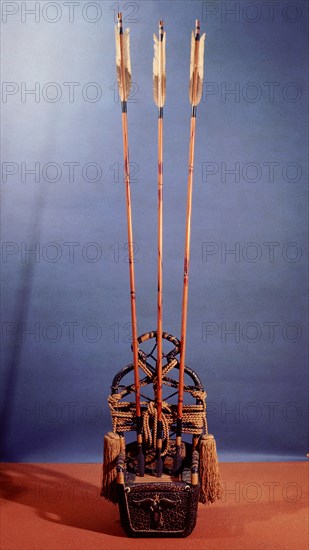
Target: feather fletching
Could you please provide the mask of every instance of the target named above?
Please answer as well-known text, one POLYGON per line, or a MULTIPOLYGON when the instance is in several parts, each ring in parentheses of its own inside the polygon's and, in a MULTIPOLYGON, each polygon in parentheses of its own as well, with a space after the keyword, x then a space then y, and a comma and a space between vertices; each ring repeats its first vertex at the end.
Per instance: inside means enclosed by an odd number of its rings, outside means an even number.
POLYGON ((159 64, 159 57, 158 46, 159 42, 157 37, 155 33, 153 36, 154 44, 153 68, 153 95, 155 103, 158 105, 158 84, 159 64))
POLYGON ((130 50, 130 40, 129 29, 126 29, 124 33, 121 36, 118 31, 117 24, 115 27, 116 59, 116 67, 118 83, 120 100, 123 101, 127 101, 131 89, 132 83, 131 71, 130 50), (122 63, 124 69, 122 73, 122 63), (122 49, 121 46, 121 39, 122 41, 122 49), (123 73, 124 75, 124 83, 123 80, 123 73))
POLYGON ((190 81, 193 79, 194 65, 195 45, 195 36, 193 31, 192 30, 191 39, 191 44, 190 63, 190 81))
POLYGON ((115 37, 116 55, 116 66, 117 68, 119 64, 120 66, 121 61, 120 42, 120 36, 118 31, 118 27, 119 26, 115 25, 115 37))
POLYGON ((196 42, 194 34, 192 31, 191 42, 190 71, 189 96, 191 105, 198 105, 201 99, 202 95, 203 87, 204 65, 204 55, 205 37, 205 33, 201 36, 199 40, 196 42), (198 55, 196 60, 196 48, 198 48, 198 55))
POLYGON ((154 41, 153 73, 153 94, 154 100, 158 108, 163 107, 165 102, 166 92, 166 34, 164 31, 162 43, 155 34, 153 35, 154 41))

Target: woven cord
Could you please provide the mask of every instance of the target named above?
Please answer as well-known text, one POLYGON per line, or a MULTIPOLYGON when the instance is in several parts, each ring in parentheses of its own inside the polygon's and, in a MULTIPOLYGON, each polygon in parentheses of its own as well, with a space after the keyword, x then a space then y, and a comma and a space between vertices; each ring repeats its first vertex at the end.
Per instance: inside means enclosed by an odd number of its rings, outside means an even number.
MULTIPOLYGON (((196 400, 196 404, 187 404, 183 406, 182 431, 185 433, 195 435, 208 434, 208 428, 206 414, 206 400, 207 394, 203 389, 199 389, 185 385, 184 391, 189 394, 196 400)), ((109 396, 108 402, 112 419, 113 431, 117 433, 131 431, 135 430, 136 412, 135 403, 131 401, 122 401, 127 395, 135 391, 135 387, 133 383, 131 386, 125 387, 120 391, 109 396)), ((147 402, 141 402, 143 424, 144 440, 147 445, 156 447, 157 433, 157 412, 154 400, 147 402)), ((161 455, 163 456, 168 452, 170 444, 170 432, 173 424, 175 425, 177 417, 177 406, 169 404, 163 400, 162 407, 162 421, 164 450, 161 455)), ((139 358, 139 367, 145 374, 147 378, 141 381, 141 386, 147 386, 151 380, 154 385, 156 384, 156 376, 151 368, 147 365, 146 358, 139 358)), ((163 366, 162 373, 163 378, 178 364, 178 360, 174 357, 163 366)), ((164 383, 168 386, 172 386, 172 381, 166 380, 164 383)), ((152 333, 149 333, 144 336, 153 337, 152 333)), ((152 357, 153 349, 149 355, 152 357)))
MULTIPOLYGON (((157 434, 157 410, 154 402, 150 401, 147 408, 143 415, 143 429, 145 442, 151 447, 153 443, 154 448, 156 448, 157 434), (152 438, 151 423, 153 426, 153 436, 152 438)), ((164 410, 171 414, 171 409, 169 405, 164 400, 162 403, 162 419, 163 437, 162 439, 165 444, 165 449, 161 452, 161 456, 163 456, 168 452, 169 448, 169 438, 170 424, 168 419, 164 412, 164 410)))

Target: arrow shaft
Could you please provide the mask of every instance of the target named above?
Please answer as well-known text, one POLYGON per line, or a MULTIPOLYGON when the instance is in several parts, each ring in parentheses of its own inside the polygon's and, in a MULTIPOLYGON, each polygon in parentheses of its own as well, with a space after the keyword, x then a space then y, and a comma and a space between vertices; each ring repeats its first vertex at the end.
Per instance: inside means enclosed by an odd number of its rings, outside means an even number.
POLYGON ((123 145, 124 167, 126 198, 127 231, 128 240, 129 262, 130 290, 131 317, 132 325, 132 343, 133 351, 134 373, 134 378, 136 401, 136 413, 137 417, 141 417, 140 398, 140 384, 138 366, 138 343, 136 305, 135 280, 134 261, 134 244, 132 218, 132 216, 130 182, 129 147, 128 146, 128 134, 127 113, 122 111, 122 129, 123 145))
POLYGON ((158 121, 158 267, 157 309, 157 390, 156 394, 157 414, 157 439, 156 443, 157 453, 156 470, 158 478, 162 476, 163 468, 163 464, 161 456, 163 434, 162 433, 162 356, 163 352, 162 347, 162 335, 163 329, 162 324, 163 320, 162 309, 163 285, 163 108, 160 107, 158 121))
MULTIPOLYGON (((194 161, 195 142, 196 116, 191 116, 190 131, 189 162, 188 160, 188 183, 187 198, 186 221, 185 246, 184 257, 183 287, 182 308, 181 339, 180 357, 179 380, 178 408, 177 411, 178 419, 182 419, 183 407, 184 381, 185 358, 186 354, 187 330, 188 293, 189 285, 190 248, 191 228, 192 203, 193 185, 194 161)), ((176 434, 180 436, 181 432, 176 434)))
POLYGON ((134 260, 134 244, 132 218, 130 179, 129 148, 128 132, 127 109, 127 93, 126 78, 124 62, 123 31, 122 26, 122 16, 118 13, 118 27, 120 47, 120 88, 122 88, 122 99, 121 103, 122 111, 122 128, 123 148, 124 168, 126 203, 127 231, 129 260, 130 297, 132 332, 133 365, 134 369, 135 403, 136 407, 136 422, 137 440, 139 452, 138 459, 138 467, 140 476, 144 476, 144 459, 142 449, 142 423, 140 399, 140 388, 137 327, 136 302, 135 283, 134 260))
POLYGON ((157 403, 158 421, 162 421, 162 347, 163 317, 162 308, 163 286, 163 116, 158 118, 158 255, 157 266, 158 276, 157 299, 157 403))

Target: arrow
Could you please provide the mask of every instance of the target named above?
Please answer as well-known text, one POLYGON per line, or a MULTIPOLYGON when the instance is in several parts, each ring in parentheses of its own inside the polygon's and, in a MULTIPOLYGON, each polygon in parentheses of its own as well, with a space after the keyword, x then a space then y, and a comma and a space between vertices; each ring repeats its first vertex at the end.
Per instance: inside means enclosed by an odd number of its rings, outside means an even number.
POLYGON ((158 261, 157 265, 158 275, 157 300, 157 385, 156 392, 157 412, 156 471, 157 477, 161 477, 163 472, 163 463, 161 455, 162 447, 162 358, 162 306, 163 284, 163 108, 165 100, 166 90, 166 56, 165 52, 166 38, 166 33, 164 32, 163 21, 160 21, 158 38, 154 33, 153 83, 153 91, 154 101, 158 108, 158 261))
POLYGON ((116 52, 116 64, 119 92, 121 102, 122 114, 122 127, 123 145, 126 198, 127 229, 128 233, 129 264, 130 284, 131 319, 132 325, 132 339, 134 374, 135 395, 136 409, 136 422, 138 453, 138 472, 140 476, 144 476, 145 462, 142 447, 142 421, 140 399, 140 385, 138 361, 138 344, 136 308, 135 280, 134 267, 134 243, 133 234, 130 183, 129 150, 128 141, 127 102, 131 87, 132 82, 131 73, 130 50, 129 28, 123 32, 122 21, 122 14, 119 12, 117 18, 118 22, 115 28, 116 52))
POLYGON ((194 161, 195 138, 197 107, 201 99, 202 94, 204 59, 204 53, 205 33, 200 37, 200 28, 199 21, 196 19, 195 31, 192 32, 191 41, 190 74, 189 93, 189 97, 192 108, 191 112, 190 135, 188 173, 187 208, 186 213, 186 226, 185 243, 184 262, 183 285, 182 310, 181 337, 179 377, 178 403, 177 410, 176 445, 176 454, 174 460, 174 472, 177 472, 181 466, 181 447, 183 406, 184 384, 184 376, 186 349, 187 323, 188 295, 189 270, 190 258, 190 244, 191 222, 193 181, 194 161))

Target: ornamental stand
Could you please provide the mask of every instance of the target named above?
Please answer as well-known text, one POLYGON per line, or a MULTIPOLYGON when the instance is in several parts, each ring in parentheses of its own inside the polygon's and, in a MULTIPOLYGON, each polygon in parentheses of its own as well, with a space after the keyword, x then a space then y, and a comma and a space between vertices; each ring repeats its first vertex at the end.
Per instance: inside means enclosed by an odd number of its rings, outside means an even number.
POLYGON ((213 436, 208 434, 206 414, 206 393, 198 376, 192 369, 185 367, 186 383, 183 390, 190 403, 184 404, 182 432, 192 436, 192 443, 182 442, 180 472, 173 472, 173 468, 176 444, 172 437, 176 430, 177 420, 177 403, 171 403, 178 390, 178 382, 173 376, 173 369, 179 370, 180 341, 169 333, 163 333, 163 340, 173 345, 172 349, 164 354, 165 362, 162 369, 163 388, 168 394, 163 401, 163 445, 162 449, 163 469, 162 477, 156 478, 156 412, 155 401, 150 395, 156 393, 156 331, 139 336, 139 365, 145 376, 140 380, 142 401, 143 431, 144 436, 143 451, 145 458, 145 476, 138 476, 138 447, 135 441, 124 446, 124 433, 136 430, 135 420, 134 383, 126 383, 126 379, 132 378, 133 364, 126 366, 114 377, 108 401, 113 425, 113 432, 105 435, 105 447, 110 448, 111 444, 115 447, 113 462, 106 462, 113 468, 113 478, 107 485, 103 483, 102 494, 111 501, 119 503, 121 523, 127 534, 134 537, 185 537, 191 533, 196 523, 198 502, 209 503, 220 497, 221 491, 220 477, 217 465, 208 454, 216 450, 213 436), (148 353, 141 349, 142 343, 148 343, 148 353), (205 456, 211 464, 211 468, 205 464, 205 456))

